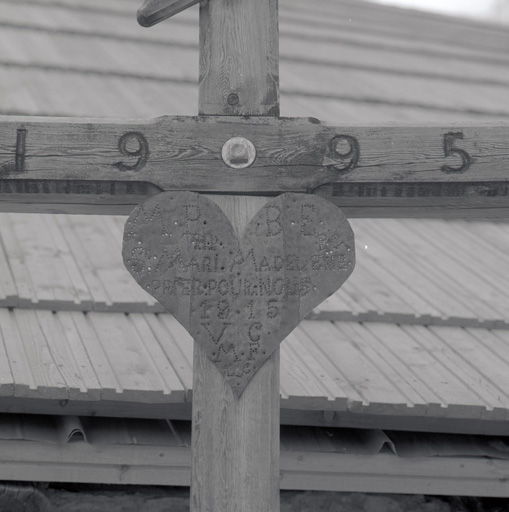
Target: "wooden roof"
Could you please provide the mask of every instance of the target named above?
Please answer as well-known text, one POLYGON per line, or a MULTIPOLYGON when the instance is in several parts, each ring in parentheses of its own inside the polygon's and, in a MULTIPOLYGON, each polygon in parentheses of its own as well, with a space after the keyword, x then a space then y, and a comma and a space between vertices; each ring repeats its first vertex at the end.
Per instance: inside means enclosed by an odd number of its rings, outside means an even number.
MULTIPOLYGON (((350 281, 315 311, 282 345, 282 418, 285 423, 374 426, 394 428, 505 433, 509 405, 506 377, 509 373, 508 282, 509 227, 502 223, 431 220, 353 220, 359 263, 350 281)), ((155 315, 160 307, 133 282, 120 261, 122 217, 2 214, 0 218, 0 330, 2 335, 0 377, 0 409, 6 411, 158 417, 188 418, 191 395, 191 341, 170 315, 155 315)), ((284 116, 311 116, 335 123, 420 122, 509 122, 508 32, 494 25, 414 13, 351 0, 281 0, 281 108, 284 116)), ((100 116, 130 118, 197 113, 198 39, 197 9, 193 8, 150 30, 138 27, 134 16, 140 0, 0 0, 0 114, 100 116)))
MULTIPOLYGON (((317 320, 347 320, 406 323, 428 325, 454 325, 462 327, 507 327, 509 323, 509 276, 499 272, 499 268, 509 268, 509 225, 504 223, 428 220, 355 219, 350 221, 355 232, 357 261, 353 275, 341 289, 314 310, 310 318, 317 320)), ((123 265, 121 255, 122 234, 126 218, 121 216, 42 215, 2 213, 0 217, 0 270, 0 307, 7 307, 106 312, 141 313, 165 311, 154 298, 137 285, 123 265)))
MULTIPOLYGON (((509 356, 509 331, 502 329, 489 330, 476 328, 438 327, 381 323, 333 322, 305 320, 282 344, 281 365, 281 392, 282 422, 289 424, 344 426, 373 426, 384 428, 471 433, 506 433, 509 416, 508 372, 509 356)), ((192 340, 171 315, 62 312, 16 309, 11 312, 0 308, 2 343, 0 405, 2 411, 40 413, 189 419, 192 394, 192 340)))
MULTIPOLYGON (((507 91, 509 81, 508 32, 504 27, 375 5, 355 0, 280 0, 281 107, 283 116, 311 116, 335 123, 405 121, 413 122, 504 121, 509 120, 509 102, 507 91)), ((155 117, 165 114, 195 115, 197 109, 198 37, 197 8, 192 8, 156 27, 145 29, 136 24, 135 14, 140 2, 136 0, 1 0, 0 66, 2 70, 0 108, 1 114, 24 114, 129 117, 155 117)))

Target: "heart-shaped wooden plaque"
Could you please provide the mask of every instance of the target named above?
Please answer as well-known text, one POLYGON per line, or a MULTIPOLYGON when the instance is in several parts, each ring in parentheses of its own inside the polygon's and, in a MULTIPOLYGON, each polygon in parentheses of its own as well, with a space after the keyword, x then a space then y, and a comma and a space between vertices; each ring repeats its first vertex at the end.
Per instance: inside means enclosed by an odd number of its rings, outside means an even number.
POLYGON ((240 239, 220 207, 208 197, 193 192, 165 192, 153 197, 133 210, 125 226, 123 250, 124 264, 139 284, 162 304, 187 330, 223 374, 237 397, 241 394, 251 378, 283 340, 311 310, 338 289, 353 271, 355 260, 354 236, 346 217, 336 206, 317 196, 287 193, 268 201, 250 221, 240 239))

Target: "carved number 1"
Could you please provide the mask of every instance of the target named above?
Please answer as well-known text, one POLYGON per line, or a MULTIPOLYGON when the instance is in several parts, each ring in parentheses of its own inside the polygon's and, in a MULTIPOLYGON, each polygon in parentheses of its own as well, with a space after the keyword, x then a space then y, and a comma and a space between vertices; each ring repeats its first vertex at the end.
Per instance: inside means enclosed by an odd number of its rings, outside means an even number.
POLYGON ((16 145, 15 160, 15 170, 18 172, 24 172, 25 168, 26 139, 27 131, 28 130, 20 128, 22 129, 17 129, 16 145))
POLYGON ((472 162, 472 158, 465 150, 456 148, 454 146, 454 142, 458 139, 463 139, 464 137, 463 132, 452 132, 444 134, 444 151, 445 157, 453 156, 455 155, 460 157, 462 161, 461 166, 457 167, 451 167, 447 165, 442 166, 442 171, 446 173, 461 173, 466 172, 469 168, 472 162))

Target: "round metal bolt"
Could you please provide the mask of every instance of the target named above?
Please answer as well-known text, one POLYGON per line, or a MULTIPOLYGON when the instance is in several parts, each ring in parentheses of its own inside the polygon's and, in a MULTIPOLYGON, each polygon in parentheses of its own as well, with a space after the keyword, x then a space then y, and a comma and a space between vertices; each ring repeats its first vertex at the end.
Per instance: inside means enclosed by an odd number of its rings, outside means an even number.
POLYGON ((229 105, 233 106, 238 104, 239 102, 239 97, 237 93, 230 93, 228 96, 227 101, 229 105))
POLYGON ((239 169, 246 168, 252 165, 256 158, 256 149, 252 142, 243 137, 233 137, 225 143, 222 149, 222 158, 226 165, 232 168, 239 169))

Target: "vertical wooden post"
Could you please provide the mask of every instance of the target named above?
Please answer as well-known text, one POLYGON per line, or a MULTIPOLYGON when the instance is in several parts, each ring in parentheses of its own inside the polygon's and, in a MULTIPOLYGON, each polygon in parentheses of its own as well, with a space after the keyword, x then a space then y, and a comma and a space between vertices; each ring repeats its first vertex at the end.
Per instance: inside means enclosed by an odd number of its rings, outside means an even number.
MULTIPOLYGON (((195 342, 194 357, 192 464, 191 507, 192 512, 277 512, 279 508, 279 422, 280 414, 279 391, 279 348, 255 375, 239 399, 235 398, 231 389, 219 371, 195 342)), ((202 2, 200 8, 200 88, 199 111, 200 115, 246 115, 279 116, 278 39, 278 21, 277 0, 214 0, 202 2)), ((249 220, 265 202, 265 198, 230 196, 209 196, 221 206, 237 231, 241 232, 249 220)))
POLYGON ((199 114, 207 115, 279 116, 279 45, 278 22, 278 0, 206 0, 200 4, 200 59, 199 114))
MULTIPOLYGON (((279 511, 279 433, 280 411, 279 361, 279 347, 253 377, 240 397, 235 398, 231 389, 218 369, 207 357, 199 345, 195 343, 194 350, 192 465, 191 512, 275 512, 279 511)), ((245 224, 265 203, 265 198, 230 196, 207 196, 219 204, 237 230, 242 231, 245 224)))

